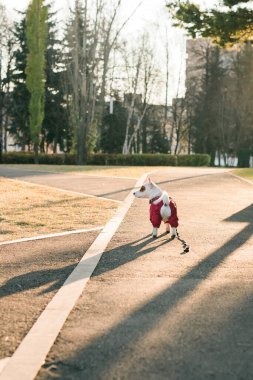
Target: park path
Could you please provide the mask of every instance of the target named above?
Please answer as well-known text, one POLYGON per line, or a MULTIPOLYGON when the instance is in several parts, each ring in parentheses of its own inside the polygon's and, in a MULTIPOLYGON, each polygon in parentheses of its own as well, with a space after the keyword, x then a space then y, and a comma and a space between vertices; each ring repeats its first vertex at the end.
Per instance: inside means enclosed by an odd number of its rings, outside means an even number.
POLYGON ((48 356, 45 364, 38 375, 36 380, 61 379, 101 379, 105 380, 118 379, 186 379, 253 379, 253 331, 252 327, 253 313, 253 265, 252 261, 253 223, 252 186, 224 172, 203 175, 196 172, 192 177, 181 169, 181 176, 173 176, 169 170, 156 173, 153 178, 177 200, 180 219, 180 234, 192 246, 191 253, 183 255, 180 242, 175 240, 168 243, 168 237, 161 233, 157 240, 150 239, 150 225, 148 219, 148 205, 146 200, 135 200, 120 227, 109 244, 84 292, 69 317, 48 356))
POLYGON ((49 186, 55 188, 63 190, 72 191, 84 194, 88 194, 96 196, 120 201, 124 200, 127 195, 134 185, 137 179, 129 178, 118 178, 98 176, 84 174, 52 173, 44 171, 29 170, 16 168, 11 168, 0 164, 0 176, 24 181, 30 183, 49 186))

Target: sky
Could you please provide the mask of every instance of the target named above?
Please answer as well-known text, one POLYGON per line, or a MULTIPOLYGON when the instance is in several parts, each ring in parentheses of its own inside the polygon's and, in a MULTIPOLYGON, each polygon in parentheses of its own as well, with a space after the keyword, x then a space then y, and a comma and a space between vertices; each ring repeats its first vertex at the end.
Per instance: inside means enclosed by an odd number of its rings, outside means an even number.
MULTIPOLYGON (((168 29, 170 52, 170 81, 169 98, 172 99, 179 91, 179 95, 183 95, 184 91, 185 54, 185 45, 186 37, 184 31, 177 29, 171 27, 168 12, 165 6, 167 0, 144 0, 141 6, 128 23, 122 32, 122 36, 127 39, 133 39, 145 29, 149 29, 159 24, 160 30, 155 38, 159 41, 156 45, 156 54, 163 70, 165 60, 164 49, 162 45, 164 38, 164 33, 166 26, 168 29)), ((16 10, 25 11, 30 1, 31 0, 0 0, 6 7, 8 15, 12 20, 16 20, 18 17, 16 10)), ((59 11, 59 21, 65 18, 68 13, 69 7, 73 6, 75 0, 54 0, 54 9, 59 11)), ((123 0, 122 3, 121 15, 122 21, 134 10, 140 0, 123 0)), ((209 6, 217 3, 217 0, 194 0, 203 6, 207 5, 209 6)), ((157 103, 163 103, 163 99, 166 95, 160 94, 161 98, 157 99, 157 103)))

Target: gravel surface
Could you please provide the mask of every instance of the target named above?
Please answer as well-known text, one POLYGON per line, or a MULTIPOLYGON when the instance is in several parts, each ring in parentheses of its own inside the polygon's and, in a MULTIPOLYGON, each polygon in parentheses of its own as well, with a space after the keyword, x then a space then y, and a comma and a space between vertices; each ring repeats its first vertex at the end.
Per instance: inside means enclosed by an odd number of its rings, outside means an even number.
POLYGON ((252 186, 220 171, 211 175, 198 171, 181 169, 180 173, 168 170, 157 173, 153 178, 176 199, 178 207, 180 222, 179 233, 191 246, 191 252, 183 255, 180 241, 172 241, 161 231, 158 240, 150 239, 151 227, 148 218, 148 204, 146 200, 135 200, 125 219, 109 245, 83 294, 68 319, 37 378, 39 380, 56 379, 132 379, 136 380, 149 379, 183 379, 187 380, 206 379, 253 379, 253 331, 252 327, 253 313, 253 266, 252 262, 253 226, 252 186))

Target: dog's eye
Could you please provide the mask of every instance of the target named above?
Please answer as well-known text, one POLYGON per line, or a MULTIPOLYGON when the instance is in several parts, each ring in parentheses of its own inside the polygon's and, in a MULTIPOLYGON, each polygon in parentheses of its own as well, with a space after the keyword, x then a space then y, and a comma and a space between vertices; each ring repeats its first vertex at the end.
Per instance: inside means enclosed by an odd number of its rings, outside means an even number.
POLYGON ((144 192, 146 190, 145 187, 146 186, 142 186, 140 189, 140 192, 144 192))

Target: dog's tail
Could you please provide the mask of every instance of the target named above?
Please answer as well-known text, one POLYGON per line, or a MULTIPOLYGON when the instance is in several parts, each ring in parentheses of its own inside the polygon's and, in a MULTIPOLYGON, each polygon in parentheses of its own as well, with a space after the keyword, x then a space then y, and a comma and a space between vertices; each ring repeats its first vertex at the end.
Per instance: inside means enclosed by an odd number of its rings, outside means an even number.
POLYGON ((162 201, 165 206, 168 206, 170 201, 169 200, 169 196, 167 192, 165 191, 163 191, 162 195, 153 203, 156 204, 157 204, 161 202, 162 201))

